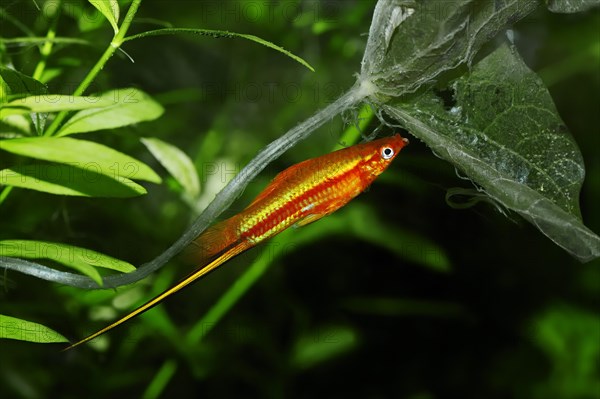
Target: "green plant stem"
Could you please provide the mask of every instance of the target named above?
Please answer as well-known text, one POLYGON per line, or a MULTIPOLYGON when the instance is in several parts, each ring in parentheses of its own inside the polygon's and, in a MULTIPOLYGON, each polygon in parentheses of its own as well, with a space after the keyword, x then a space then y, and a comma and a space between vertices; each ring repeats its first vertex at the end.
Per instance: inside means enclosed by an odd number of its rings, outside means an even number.
POLYGON ((51 53, 54 44, 54 40, 56 36, 56 30, 59 18, 60 18, 61 6, 59 1, 57 9, 56 14, 47 33, 46 38, 47 39, 44 43, 40 51, 41 58, 36 67, 32 76, 34 79, 39 80, 42 76, 46 66, 47 61, 51 53))
MULTIPOLYGON (((104 67, 113 54, 118 50, 124 41, 125 36, 133 20, 142 1, 143 0, 134 0, 131 5, 117 33, 107 48, 94 66, 75 90, 72 96, 81 96, 95 79, 99 73, 104 67)), ((52 136, 58 129, 68 114, 68 111, 63 111, 58 114, 44 134, 44 136, 52 136)))

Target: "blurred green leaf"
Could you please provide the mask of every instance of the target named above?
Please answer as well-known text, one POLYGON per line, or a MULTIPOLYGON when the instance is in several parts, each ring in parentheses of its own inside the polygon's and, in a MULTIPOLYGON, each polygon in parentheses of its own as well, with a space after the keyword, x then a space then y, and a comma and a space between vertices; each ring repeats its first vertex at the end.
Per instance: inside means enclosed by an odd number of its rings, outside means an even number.
POLYGON ((184 152, 177 147, 173 145, 156 138, 141 138, 142 142, 154 156, 165 168, 181 185, 191 200, 196 199, 200 193, 200 189, 199 178, 193 162, 184 152))
POLYGON ((177 363, 174 359, 170 359, 165 361, 152 380, 142 395, 142 399, 152 399, 159 398, 163 392, 166 386, 175 374, 177 370, 177 363))
POLYGON ((126 88, 106 92, 101 95, 102 98, 113 102, 109 105, 101 108, 87 109, 80 111, 71 117, 59 130, 56 135, 63 136, 71 134, 88 132, 107 129, 112 129, 137 123, 156 119, 162 115, 164 111, 163 107, 151 97, 142 91, 134 88, 126 88))
POLYGON ((35 137, 33 138, 24 138, 0 141, 0 149, 5 151, 24 156, 49 161, 67 164, 72 167, 81 168, 86 173, 102 174, 117 180, 125 178, 129 181, 129 179, 143 180, 159 184, 162 180, 149 166, 134 158, 103 145, 90 141, 68 138, 46 137, 35 137))
POLYGON ((551 361, 552 367, 551 373, 544 383, 538 386, 532 397, 542 399, 550 397, 571 398, 592 398, 597 397, 600 390, 600 382, 598 378, 600 371, 600 365, 597 361, 600 357, 600 318, 597 312, 589 312, 566 305, 557 305, 549 308, 533 321, 530 330, 535 343, 541 348, 551 361))
POLYGON ((339 356, 350 351, 356 347, 358 341, 356 332, 353 328, 346 326, 330 326, 328 327, 321 327, 310 333, 302 335, 297 339, 290 357, 290 362, 295 368, 306 369, 316 366, 318 364, 339 356))
POLYGON ((99 10, 110 23, 113 28, 115 35, 117 34, 119 30, 118 23, 120 11, 119 6, 117 0, 89 0, 90 3, 99 10))
POLYGON ((21 115, 12 115, 5 118, 0 121, 0 132, 2 138, 15 138, 19 137, 23 135, 31 135, 31 126, 30 121, 25 116, 21 115))
POLYGON ((125 198, 142 195, 148 193, 143 187, 120 175, 117 180, 104 174, 97 173, 93 170, 58 164, 26 164, 0 170, 0 184, 4 185, 24 188, 58 195, 125 198))
POLYGON ((68 342, 68 340, 60 334, 49 328, 40 324, 4 315, 0 315, 0 338, 12 339, 37 343, 51 343, 68 342))
POLYGON ((505 45, 499 48, 476 65, 471 73, 456 80, 451 86, 453 104, 445 107, 438 94, 428 90, 407 102, 398 101, 382 106, 387 113, 404 124, 408 130, 428 145, 440 156, 462 170, 500 204, 519 213, 555 242, 582 261, 589 261, 600 256, 600 238, 581 223, 578 203, 579 193, 584 177, 584 165, 579 149, 558 115, 549 93, 537 75, 527 68, 515 51, 505 45))
POLYGON ((324 239, 329 236, 348 236, 358 238, 375 245, 379 245, 393 252, 399 257, 427 267, 440 272, 448 272, 452 269, 450 262, 444 250, 427 238, 413 232, 403 230, 397 227, 392 227, 381 221, 376 211, 360 203, 353 203, 344 207, 344 209, 330 215, 321 223, 316 223, 310 228, 296 229, 293 242, 295 248, 324 239))

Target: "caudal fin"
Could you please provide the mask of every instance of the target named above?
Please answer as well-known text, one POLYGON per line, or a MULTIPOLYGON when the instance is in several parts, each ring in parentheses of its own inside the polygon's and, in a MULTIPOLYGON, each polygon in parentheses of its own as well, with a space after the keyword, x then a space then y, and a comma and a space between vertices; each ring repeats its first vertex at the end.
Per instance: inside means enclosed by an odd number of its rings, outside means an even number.
POLYGON ((212 261, 194 272, 175 285, 118 320, 104 328, 73 344, 64 349, 63 351, 70 350, 103 334, 157 305, 171 295, 182 289, 196 280, 204 276, 229 260, 247 249, 251 246, 249 242, 243 241, 229 249, 212 261))

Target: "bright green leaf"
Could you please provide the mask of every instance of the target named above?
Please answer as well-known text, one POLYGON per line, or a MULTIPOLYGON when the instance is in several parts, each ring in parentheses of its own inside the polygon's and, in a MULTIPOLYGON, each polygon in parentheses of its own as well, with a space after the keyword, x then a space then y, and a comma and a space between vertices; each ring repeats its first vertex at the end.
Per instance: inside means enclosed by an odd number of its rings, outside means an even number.
POLYGON ((77 133, 89 132, 106 129, 112 129, 158 118, 163 114, 164 110, 161 105, 144 92, 134 88, 127 88, 110 91, 102 94, 100 97, 113 102, 107 107, 82 110, 69 119, 58 131, 57 136, 62 136, 77 133))
POLYGON ((4 315, 0 315, 0 338, 12 339, 37 343, 49 343, 68 342, 68 340, 60 334, 49 328, 40 324, 4 315))
POLYGON ((26 240, 0 240, 0 256, 6 256, 30 259, 50 259, 64 265, 76 268, 82 265, 86 265, 113 270, 125 273, 134 271, 135 267, 128 262, 88 249, 60 243, 42 241, 26 240))
POLYGON ((15 114, 42 113, 47 112, 70 111, 111 106, 115 101, 107 96, 78 96, 50 94, 40 94, 38 95, 30 96, 11 101, 0 108, 0 118, 15 114))
POLYGON ((89 141, 70 138, 46 137, 34 137, 0 141, 0 149, 16 154, 33 158, 65 164, 96 174, 102 174, 114 179, 122 179, 122 178, 148 181, 155 183, 160 183, 161 179, 150 167, 134 158, 103 145, 89 141))
POLYGON ((384 110, 394 118, 402 122, 409 131, 427 144, 441 157, 451 162, 485 190, 488 195, 504 206, 519 213, 555 242, 582 261, 589 261, 600 256, 600 238, 582 224, 579 213, 578 198, 584 175, 584 165, 579 149, 558 115, 549 93, 537 75, 527 68, 518 55, 507 46, 502 46, 477 64, 470 73, 456 80, 451 86, 455 103, 445 109, 442 100, 432 90, 418 95, 408 101, 383 105, 384 110))
POLYGON ((115 35, 117 34, 119 29, 118 24, 119 16, 120 12, 119 7, 117 0, 89 0, 89 2, 101 12, 110 23, 113 28, 115 35))
POLYGON ((177 181, 181 184, 188 196, 192 199, 196 199, 200 192, 199 178, 193 162, 183 151, 171 144, 165 142, 156 138, 141 138, 142 142, 154 156, 177 181))
POLYGON ((58 164, 29 164, 11 167, 0 171, 0 184, 5 185, 30 189, 58 195, 125 198, 142 195, 148 193, 143 187, 120 175, 117 180, 104 174, 97 173, 93 168, 88 169, 58 164))
POLYGON ((4 138, 14 138, 25 135, 31 135, 31 127, 30 120, 26 117, 22 115, 11 115, 1 120, 0 121, 0 134, 2 134, 4 138), (4 134, 9 134, 12 133, 16 134, 12 136, 4 134))

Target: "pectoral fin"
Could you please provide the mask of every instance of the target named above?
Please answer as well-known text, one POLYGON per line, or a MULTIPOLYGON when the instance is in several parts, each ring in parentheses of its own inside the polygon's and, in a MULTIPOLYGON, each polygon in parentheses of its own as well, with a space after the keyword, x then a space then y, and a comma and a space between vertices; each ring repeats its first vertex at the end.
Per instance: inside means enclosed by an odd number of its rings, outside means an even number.
POLYGON ((327 213, 321 213, 317 214, 310 214, 305 217, 299 221, 293 226, 295 227, 301 227, 314 222, 322 218, 327 215, 329 214, 327 213))

